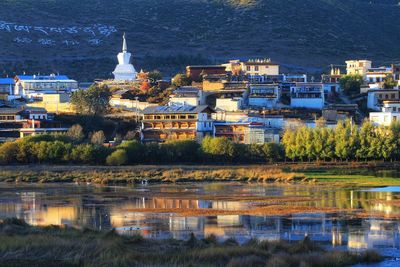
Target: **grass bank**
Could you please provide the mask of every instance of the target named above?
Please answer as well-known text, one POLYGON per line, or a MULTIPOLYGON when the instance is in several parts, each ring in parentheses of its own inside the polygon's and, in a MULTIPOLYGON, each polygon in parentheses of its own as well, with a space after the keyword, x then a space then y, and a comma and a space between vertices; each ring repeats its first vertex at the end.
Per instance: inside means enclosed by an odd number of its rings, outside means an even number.
POLYGON ((348 163, 344 162, 331 163, 299 163, 252 165, 145 165, 116 167, 96 166, 62 165, 24 165, 2 166, 0 170, 0 182, 27 182, 42 183, 65 182, 107 184, 136 184, 145 181, 152 183, 202 182, 219 181, 264 182, 292 182, 315 183, 327 183, 340 186, 400 186, 400 165, 396 163, 378 162, 356 163, 352 162, 348 163))
POLYGON ((377 252, 371 251, 357 252, 335 251, 328 251, 306 238, 302 241, 291 243, 280 241, 262 241, 252 240, 240 246, 233 238, 221 243, 212 235, 204 239, 198 239, 192 235, 188 241, 168 240, 148 240, 138 236, 119 236, 115 231, 101 232, 84 229, 82 230, 52 226, 46 227, 33 227, 18 219, 6 219, 0 223, 0 264, 7 267, 36 266, 44 267, 51 266, 71 267, 84 266, 152 266, 156 267, 180 266, 207 267, 222 266, 237 267, 241 266, 254 267, 321 266, 329 266, 336 267, 353 265, 359 263, 367 263, 378 262, 383 259, 377 252))

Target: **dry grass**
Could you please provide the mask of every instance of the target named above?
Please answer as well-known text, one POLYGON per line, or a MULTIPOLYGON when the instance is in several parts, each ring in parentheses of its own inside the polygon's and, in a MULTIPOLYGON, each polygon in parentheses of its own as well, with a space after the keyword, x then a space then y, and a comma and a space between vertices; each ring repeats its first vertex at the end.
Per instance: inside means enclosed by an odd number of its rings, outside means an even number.
POLYGON ((193 234, 188 241, 180 241, 171 239, 165 240, 146 240, 139 236, 120 236, 115 231, 99 232, 86 229, 80 230, 53 226, 47 227, 32 227, 17 219, 8 219, 0 223, 0 258, 1 266, 13 267, 32 266, 83 266, 87 267, 102 266, 128 266, 167 267, 172 266, 220 267, 225 266, 236 267, 241 266, 252 267, 275 266, 308 266, 312 267, 325 266, 348 266, 359 263, 379 262, 383 259, 378 253, 369 251, 365 252, 326 251, 307 238, 299 242, 290 243, 283 241, 264 241, 250 240, 247 244, 240 245, 234 240, 228 240, 222 243, 214 236, 210 236, 204 239, 197 239, 193 234))
POLYGON ((217 167, 212 169, 180 168, 165 169, 163 168, 139 168, 130 170, 124 169, 90 169, 92 168, 75 170, 74 166, 68 169, 54 170, 36 170, 0 171, 0 181, 7 182, 37 182, 41 183, 62 182, 68 182, 106 184, 131 184, 140 183, 144 180, 151 182, 169 182, 174 183, 178 182, 205 181, 236 181, 259 182, 270 182, 274 181, 283 182, 289 182, 305 180, 305 175, 297 173, 287 173, 278 168, 264 168, 260 167, 248 168, 234 168, 230 169, 217 167))

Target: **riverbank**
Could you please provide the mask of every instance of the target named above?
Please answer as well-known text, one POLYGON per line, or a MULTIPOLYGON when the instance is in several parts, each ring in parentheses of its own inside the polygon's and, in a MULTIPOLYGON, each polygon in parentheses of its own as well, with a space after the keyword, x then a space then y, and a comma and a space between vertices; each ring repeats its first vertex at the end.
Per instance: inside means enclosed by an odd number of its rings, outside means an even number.
POLYGON ((77 229, 53 226, 45 227, 33 227, 18 219, 6 219, 0 223, 0 260, 3 266, 11 267, 34 266, 46 267, 51 266, 71 267, 80 266, 160 266, 224 266, 235 267, 244 266, 253 267, 310 266, 348 266, 360 263, 368 263, 379 262, 384 259, 375 251, 352 252, 326 250, 306 237, 303 241, 290 243, 282 241, 261 241, 253 240, 241 245, 231 238, 221 243, 215 236, 210 236, 204 239, 197 239, 193 234, 188 241, 180 241, 172 239, 164 240, 155 240, 145 239, 140 236, 122 236, 114 231, 103 232, 84 229, 77 229))
POLYGON ((400 186, 400 164, 383 162, 352 163, 315 163, 247 165, 147 165, 112 167, 100 166, 54 165, 20 165, 2 166, 0 173, 0 182, 10 182, 51 183, 56 182, 79 183, 112 184, 164 183, 192 182, 227 181, 256 182, 293 182, 316 183, 327 183, 339 185, 372 186, 400 186))

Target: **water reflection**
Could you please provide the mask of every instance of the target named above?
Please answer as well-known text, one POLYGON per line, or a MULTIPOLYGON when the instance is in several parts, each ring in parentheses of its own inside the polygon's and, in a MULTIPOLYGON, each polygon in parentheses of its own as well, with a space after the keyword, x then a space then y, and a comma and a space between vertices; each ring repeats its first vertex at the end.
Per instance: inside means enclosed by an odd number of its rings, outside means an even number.
POLYGON ((0 185, 0 218, 13 217, 23 218, 29 223, 35 225, 64 225, 102 229, 116 228, 120 232, 127 234, 139 233, 149 238, 171 238, 186 239, 192 233, 201 238, 213 234, 221 238, 233 237, 240 241, 244 241, 253 237, 260 239, 270 239, 301 240, 306 235, 327 245, 352 249, 376 248, 381 250, 390 249, 396 255, 400 255, 400 225, 399 220, 391 219, 394 215, 400 215, 400 192, 396 190, 361 190, 353 188, 331 188, 323 186, 291 185, 264 185, 232 183, 228 184, 212 183, 211 184, 159 185, 152 185, 140 187, 110 187, 67 185, 0 185), (343 209, 363 209, 366 215, 359 218, 346 213, 326 214, 296 214, 289 216, 261 216, 239 215, 201 216, 184 216, 174 213, 147 213, 140 210, 185 209, 245 210, 258 201, 269 203, 277 203, 289 201, 290 205, 296 205, 316 207, 329 207, 343 209))

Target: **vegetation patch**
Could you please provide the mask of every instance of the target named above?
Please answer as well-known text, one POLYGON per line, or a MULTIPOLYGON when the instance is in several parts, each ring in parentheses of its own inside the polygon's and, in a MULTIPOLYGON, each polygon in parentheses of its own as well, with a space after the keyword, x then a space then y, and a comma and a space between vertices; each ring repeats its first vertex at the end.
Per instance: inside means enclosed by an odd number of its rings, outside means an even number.
POLYGON ((360 263, 370 263, 382 261, 383 257, 374 251, 353 252, 341 251, 329 251, 322 248, 307 237, 303 241, 290 243, 282 241, 264 241, 252 240, 240 246, 235 240, 230 239, 224 242, 219 242, 215 236, 210 236, 204 239, 198 239, 192 234, 188 241, 180 241, 172 239, 164 240, 151 240, 145 239, 140 236, 121 236, 113 230, 100 232, 87 229, 75 229, 55 226, 43 227, 33 227, 18 219, 5 219, 0 224, 0 260, 3 266, 11 267, 34 266, 153 266, 197 266, 201 267, 238 266, 259 267, 270 266, 281 267, 292 266, 348 266, 360 263))

